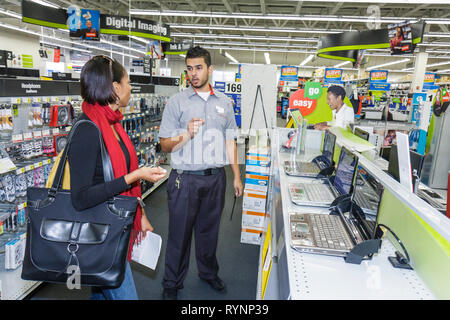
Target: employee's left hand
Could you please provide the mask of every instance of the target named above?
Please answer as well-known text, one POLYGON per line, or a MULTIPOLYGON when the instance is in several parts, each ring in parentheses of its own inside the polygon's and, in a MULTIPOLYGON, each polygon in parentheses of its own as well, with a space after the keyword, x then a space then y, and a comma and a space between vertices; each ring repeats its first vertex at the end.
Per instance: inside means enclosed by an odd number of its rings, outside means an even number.
POLYGON ((235 178, 233 183, 235 194, 236 197, 240 197, 243 193, 243 186, 241 181, 240 178, 235 178))

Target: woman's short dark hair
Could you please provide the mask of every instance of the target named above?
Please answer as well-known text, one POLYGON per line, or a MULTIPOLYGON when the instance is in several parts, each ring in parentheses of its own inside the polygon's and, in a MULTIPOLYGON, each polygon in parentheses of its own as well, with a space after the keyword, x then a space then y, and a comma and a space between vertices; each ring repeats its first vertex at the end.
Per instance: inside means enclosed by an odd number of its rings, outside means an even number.
POLYGON ((190 48, 188 51, 187 51, 185 60, 195 58, 203 57, 205 62, 208 68, 211 64, 211 56, 208 50, 205 49, 199 46, 198 46, 190 48))
POLYGON ((346 95, 346 92, 344 88, 340 86, 334 85, 333 85, 328 88, 327 92, 329 92, 333 93, 336 98, 340 96, 343 101, 346 95))
POLYGON ((83 66, 80 77, 81 89, 81 95, 83 100, 91 104, 97 103, 101 105, 106 105, 114 103, 117 101, 118 97, 114 90, 113 82, 117 82, 120 83, 125 73, 124 67, 117 61, 106 56, 97 56, 92 58, 83 66))

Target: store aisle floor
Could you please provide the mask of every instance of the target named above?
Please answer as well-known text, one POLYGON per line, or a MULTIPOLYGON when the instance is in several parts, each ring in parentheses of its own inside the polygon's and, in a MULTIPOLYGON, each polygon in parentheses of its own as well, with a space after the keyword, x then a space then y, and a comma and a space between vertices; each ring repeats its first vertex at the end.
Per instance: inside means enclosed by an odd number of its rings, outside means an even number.
MULTIPOLYGON (((178 299, 195 300, 251 300, 256 298, 257 275, 258 269, 259 246, 240 243, 240 234, 242 197, 237 199, 233 217, 230 222, 231 210, 233 205, 234 195, 232 183, 232 173, 229 165, 226 169, 227 177, 227 186, 225 206, 222 216, 219 234, 219 242, 217 250, 217 256, 220 268, 219 276, 225 281, 227 288, 226 292, 216 292, 205 282, 199 279, 195 257, 194 238, 192 244, 189 272, 184 283, 184 289, 179 290, 178 299)), ((166 183, 164 183, 145 200, 149 219, 154 228, 154 232, 160 234, 163 240, 160 259, 157 267, 154 271, 135 263, 131 264, 138 295, 142 300, 157 300, 162 299, 162 279, 164 271, 164 263, 168 232, 168 217, 166 183)), ((89 298, 91 290, 87 287, 83 287, 79 290, 69 290, 65 285, 51 284, 43 284, 28 298, 33 300, 52 299, 84 300, 89 298)), ((243 170, 241 166, 241 176, 244 176, 243 170)))

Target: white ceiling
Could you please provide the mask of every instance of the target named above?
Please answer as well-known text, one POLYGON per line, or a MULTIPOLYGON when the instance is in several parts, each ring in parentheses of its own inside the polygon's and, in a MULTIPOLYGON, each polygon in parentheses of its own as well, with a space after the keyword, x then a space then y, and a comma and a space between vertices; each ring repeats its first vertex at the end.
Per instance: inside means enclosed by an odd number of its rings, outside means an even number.
MULTIPOLYGON (((270 52, 271 63, 298 65, 311 54, 315 55, 318 38, 329 32, 339 32, 353 30, 367 30, 372 27, 366 18, 379 12, 381 20, 408 18, 413 19, 432 19, 431 23, 426 26, 425 34, 438 34, 432 37, 425 36, 423 42, 427 44, 419 48, 430 51, 428 65, 448 61, 447 65, 429 67, 429 71, 449 69, 450 65, 450 42, 450 33, 448 27, 450 23, 450 14, 447 9, 450 1, 423 0, 383 1, 312 1, 278 0, 176 0, 169 1, 149 0, 88 0, 82 1, 48 0, 54 4, 64 7, 74 4, 84 8, 98 9, 104 13, 128 16, 130 10, 153 10, 149 15, 135 15, 139 17, 157 21, 170 25, 172 41, 192 41, 213 51, 215 57, 221 56, 218 51, 223 48, 241 63, 265 63, 264 52, 270 52), (356 18, 360 21, 349 21, 356 18), (435 20, 444 20, 439 23, 435 20)), ((388 49, 369 51, 370 59, 367 67, 401 60, 406 57, 390 57, 388 49)), ((20 0, 0 0, 0 8, 21 14, 20 0)), ((315 58, 305 66, 334 66, 341 62, 322 58, 315 58)), ((25 26, 19 20, 8 16, 0 12, 0 22, 25 26)), ((406 67, 406 62, 388 66, 392 70, 399 70, 406 67)), ((386 28, 390 22, 384 21, 375 28, 386 28)), ((224 58, 213 62, 223 64, 229 59, 224 58)), ((135 42, 134 47, 139 49, 139 42, 135 42)), ((410 62, 415 62, 412 55, 410 62)), ((343 67, 351 67, 350 63, 343 67)), ((34 29, 28 24, 27 28, 34 29)))

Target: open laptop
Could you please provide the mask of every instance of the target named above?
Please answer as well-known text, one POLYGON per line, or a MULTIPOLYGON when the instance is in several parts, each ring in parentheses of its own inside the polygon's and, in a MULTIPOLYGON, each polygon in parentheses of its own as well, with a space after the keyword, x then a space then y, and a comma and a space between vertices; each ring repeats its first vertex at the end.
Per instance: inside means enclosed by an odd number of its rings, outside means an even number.
POLYGON ((315 158, 310 162, 290 161, 285 161, 284 165, 286 174, 293 176, 311 177, 315 177, 324 169, 329 167, 333 165, 333 156, 335 147, 336 137, 334 134, 328 131, 325 131, 324 143, 323 146, 322 155, 315 158))
POLYGON ((357 245, 364 241, 372 239, 378 239, 379 235, 377 234, 378 210, 375 215, 367 215, 352 202, 349 212, 344 212, 338 211, 337 215, 302 213, 289 213, 290 223, 291 245, 297 251, 316 254, 344 257, 357 245))
POLYGON ((346 148, 342 147, 335 175, 325 180, 325 183, 289 183, 289 191, 292 202, 298 205, 316 206, 323 207, 329 207, 331 204, 337 197, 351 193, 353 185, 356 169, 358 162, 358 157, 354 155, 346 148))
MULTIPOLYGON (((445 200, 436 193, 429 189, 423 189, 419 186, 417 189, 417 196, 419 197, 428 203, 434 208, 441 212, 445 212, 446 210, 445 200)), ((397 146, 393 144, 391 147, 389 160, 388 173, 390 175, 395 179, 400 182, 398 162, 398 155, 397 146)), ((411 170, 414 171, 414 168, 417 172, 417 174, 420 178, 424 160, 424 156, 411 150, 410 151, 411 170)), ((413 176, 413 186, 415 186, 417 177, 413 176)))
POLYGON ((366 131, 360 128, 356 127, 355 126, 354 133, 355 135, 367 141, 368 141, 370 136, 369 132, 366 131))
POLYGON ((381 199, 382 193, 384 189, 382 184, 373 176, 361 167, 358 167, 354 186, 352 194, 352 201, 367 215, 376 216, 378 211, 379 206, 381 199))

